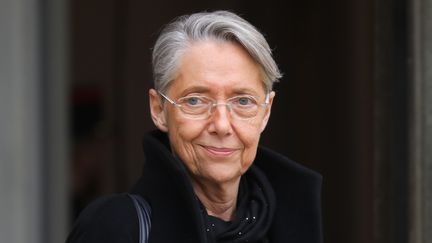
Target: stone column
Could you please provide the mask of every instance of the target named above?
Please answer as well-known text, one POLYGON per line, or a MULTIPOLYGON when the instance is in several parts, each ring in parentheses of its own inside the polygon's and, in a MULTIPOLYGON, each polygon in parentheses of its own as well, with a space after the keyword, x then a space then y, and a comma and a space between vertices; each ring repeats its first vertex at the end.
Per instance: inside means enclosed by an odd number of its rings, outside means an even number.
POLYGON ((66 79, 65 30, 65 0, 0 0, 0 7, 0 242, 17 243, 27 242, 38 243, 63 242, 66 232, 67 217, 66 162, 66 117, 67 107, 65 101, 67 84, 66 79))
POLYGON ((0 241, 13 243, 24 242, 41 242, 43 225, 42 208, 42 201, 43 193, 41 171, 42 166, 41 121, 40 65, 38 47, 40 43, 40 30, 38 13, 36 7, 36 0, 2 0, 0 6, 0 122, 0 241))
POLYGON ((40 91, 42 95, 42 106, 43 156, 43 189, 44 194, 43 201, 44 222, 43 237, 43 242, 55 243, 60 242, 64 242, 68 230, 69 202, 68 184, 69 158, 68 150, 69 146, 68 119, 69 110, 68 97, 69 77, 68 48, 70 27, 68 23, 68 17, 70 0, 39 0, 38 10, 40 11, 41 21, 41 28, 42 42, 40 46, 42 69, 40 91))
POLYGON ((413 58, 412 73, 413 77, 412 98, 411 145, 410 190, 411 188, 410 205, 410 243, 428 243, 432 242, 432 0, 415 0, 413 2, 411 15, 413 32, 412 46, 413 58))

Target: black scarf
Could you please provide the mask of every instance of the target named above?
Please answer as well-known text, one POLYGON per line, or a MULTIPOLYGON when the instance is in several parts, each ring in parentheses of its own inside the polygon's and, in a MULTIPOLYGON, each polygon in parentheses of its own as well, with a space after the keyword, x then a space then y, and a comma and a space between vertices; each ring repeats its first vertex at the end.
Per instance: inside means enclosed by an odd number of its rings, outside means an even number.
POLYGON ((207 226, 207 238, 209 243, 241 243, 245 242, 252 243, 263 243, 268 242, 266 235, 273 218, 276 206, 276 201, 274 192, 265 175, 255 166, 251 166, 248 172, 241 178, 235 218, 232 221, 226 222, 218 218, 208 215, 203 206, 202 209, 204 221, 207 226))

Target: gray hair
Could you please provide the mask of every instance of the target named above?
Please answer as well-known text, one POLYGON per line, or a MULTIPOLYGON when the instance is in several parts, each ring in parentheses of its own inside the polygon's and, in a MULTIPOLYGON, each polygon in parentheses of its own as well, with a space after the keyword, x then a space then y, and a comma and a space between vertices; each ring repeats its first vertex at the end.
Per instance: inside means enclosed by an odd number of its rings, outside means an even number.
POLYGON ((181 16, 166 26, 162 31, 154 46, 152 56, 154 83, 156 89, 162 92, 166 91, 171 81, 175 78, 177 71, 178 63, 182 55, 193 42, 211 40, 239 43, 259 65, 261 69, 263 81, 267 92, 272 90, 273 83, 278 81, 282 76, 272 56, 271 50, 263 35, 253 26, 248 22, 234 13, 226 11, 216 11, 214 12, 203 12, 190 15, 181 16))

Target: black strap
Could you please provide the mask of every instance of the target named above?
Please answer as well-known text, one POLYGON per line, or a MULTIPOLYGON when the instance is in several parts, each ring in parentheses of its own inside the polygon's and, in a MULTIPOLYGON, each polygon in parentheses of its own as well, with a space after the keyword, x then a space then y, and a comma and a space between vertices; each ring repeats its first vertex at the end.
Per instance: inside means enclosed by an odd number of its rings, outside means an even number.
POLYGON ((135 194, 128 194, 128 195, 132 200, 136 209, 139 222, 139 243, 146 243, 148 242, 149 234, 151 227, 151 210, 150 206, 147 201, 140 196, 135 194))

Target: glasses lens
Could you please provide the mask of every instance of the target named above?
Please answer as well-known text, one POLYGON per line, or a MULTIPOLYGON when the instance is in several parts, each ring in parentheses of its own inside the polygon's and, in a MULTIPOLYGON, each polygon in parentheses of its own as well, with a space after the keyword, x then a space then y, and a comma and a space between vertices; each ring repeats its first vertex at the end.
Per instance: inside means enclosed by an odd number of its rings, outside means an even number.
POLYGON ((259 106, 257 100, 252 96, 237 96, 230 99, 229 99, 228 103, 230 104, 232 111, 234 115, 241 119, 246 119, 254 117, 258 114, 259 106))
POLYGON ((179 99, 176 103, 180 109, 187 118, 194 119, 205 119, 209 117, 211 113, 215 110, 217 106, 222 105, 226 105, 229 110, 230 110, 233 117, 243 120, 253 118, 258 114, 260 105, 255 97, 245 95, 247 96, 238 96, 228 99, 226 103, 216 104, 214 100, 204 96, 187 96, 179 99))
POLYGON ((206 97, 200 96, 188 96, 186 97, 180 98, 177 103, 180 105, 180 109, 186 114, 193 117, 194 118, 200 118, 204 116, 207 116, 212 103, 212 101, 206 97))

